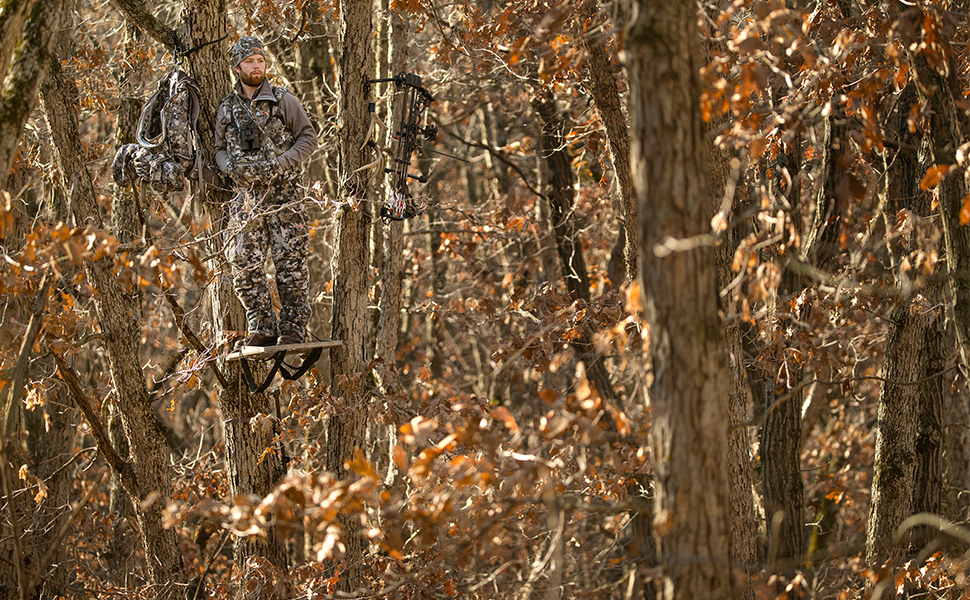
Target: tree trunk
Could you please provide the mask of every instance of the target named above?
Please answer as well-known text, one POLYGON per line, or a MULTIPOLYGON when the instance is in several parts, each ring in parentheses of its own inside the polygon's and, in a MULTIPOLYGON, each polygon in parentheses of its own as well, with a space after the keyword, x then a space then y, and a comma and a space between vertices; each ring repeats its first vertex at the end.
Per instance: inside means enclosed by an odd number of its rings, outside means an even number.
MULTIPOLYGON (((162 527, 162 513, 172 495, 173 475, 166 441, 152 408, 144 376, 141 370, 136 345, 141 336, 137 316, 142 314, 133 294, 122 289, 113 272, 111 258, 105 258, 85 264, 89 282, 97 291, 95 304, 109 361, 110 372, 130 450, 130 472, 122 482, 132 501, 146 553, 149 576, 158 598, 177 598, 185 594, 185 576, 175 531, 162 527)), ((75 105, 69 100, 78 97, 74 82, 64 78, 57 58, 49 60, 50 71, 43 92, 43 108, 50 126, 62 185, 68 194, 75 175, 77 183, 74 206, 79 226, 103 229, 96 195, 89 172, 83 162, 75 105)))
MULTIPOLYGON (((552 91, 545 86, 540 85, 535 90, 532 100, 533 108, 541 120, 541 158, 549 175, 543 190, 548 201, 558 255, 565 285, 571 298, 586 306, 590 303, 589 279, 575 215, 574 188, 575 180, 565 138, 565 124, 559 112, 552 91)), ((616 395, 604 362, 593 347, 591 333, 584 328, 578 339, 572 342, 580 360, 585 364, 587 377, 605 401, 616 404, 616 395)))
MULTIPOLYGON (((931 144, 930 159, 933 166, 948 166, 957 164, 957 149, 966 142, 970 123, 962 109, 958 109, 955 98, 963 99, 962 88, 958 78, 958 69, 952 56, 947 56, 946 76, 940 74, 941 67, 931 64, 925 56, 919 53, 911 53, 914 81, 920 99, 929 105, 930 122, 927 129, 931 144)), ((938 189, 939 205, 946 257, 945 262, 952 301, 952 314, 964 377, 970 372, 970 228, 962 225, 960 216, 966 194, 966 184, 963 177, 950 175, 940 182, 938 189)), ((922 32, 923 16, 921 11, 909 10, 900 18, 910 18, 915 31, 922 32)))
MULTIPOLYGON (((368 234, 371 215, 366 177, 356 170, 366 163, 364 150, 369 120, 367 78, 372 69, 371 32, 371 3, 361 0, 340 3, 340 57, 338 65, 338 130, 340 134, 340 195, 344 201, 336 218, 333 270, 333 306, 332 339, 344 341, 332 354, 331 370, 336 395, 342 398, 344 409, 329 418, 326 469, 342 479, 352 476, 345 465, 363 445, 364 424, 367 414, 366 389, 361 380, 368 361, 367 351, 370 346, 367 336, 368 316, 367 290, 368 250, 368 234)), ((362 536, 360 519, 354 516, 344 516, 341 520, 346 551, 342 561, 345 567, 339 584, 342 591, 356 590, 361 584, 361 561, 366 545, 362 536)))
MULTIPOLYGON (((400 329, 404 271, 404 250, 403 221, 391 221, 383 225, 383 257, 381 274, 381 285, 380 316, 377 331, 376 356, 384 359, 391 368, 395 365, 399 331, 400 329)), ((406 60, 406 44, 407 22, 397 10, 390 10, 390 51, 391 71, 395 73, 400 72, 404 69, 406 60)), ((387 144, 393 135, 393 130, 389 130, 387 144)))
POLYGON ((649 327, 650 349, 654 367, 652 455, 655 466, 655 530, 663 568, 660 599, 693 599, 705 597, 729 597, 732 593, 730 558, 730 533, 727 448, 728 396, 731 378, 719 310, 714 251, 709 245, 688 249, 676 248, 676 240, 689 239, 710 230, 710 201, 707 186, 704 129, 700 111, 699 53, 696 9, 692 3, 673 2, 660 5, 641 1, 634 9, 637 18, 627 36, 631 93, 631 162, 640 215, 640 279, 649 327))
POLYGON ((941 377, 945 363, 943 344, 943 316, 937 307, 944 301, 939 281, 931 280, 923 285, 919 296, 911 300, 907 298, 914 286, 910 272, 902 268, 903 260, 921 252, 935 252, 937 248, 920 248, 921 229, 932 226, 931 198, 919 185, 922 173, 932 165, 931 139, 926 135, 922 141, 907 128, 910 108, 917 100, 915 86, 910 85, 901 93, 894 125, 900 147, 889 162, 886 206, 892 216, 904 209, 911 211, 920 222, 905 242, 889 246, 896 272, 897 288, 906 303, 894 309, 890 322, 883 375, 885 382, 881 391, 870 517, 867 535, 867 560, 876 564, 899 557, 911 547, 922 546, 933 533, 925 528, 910 531, 899 545, 892 540, 900 523, 913 514, 923 512, 943 514, 944 433, 942 424, 944 383, 941 377), (911 149, 921 147, 920 156, 911 149))
MULTIPOLYGON (((630 145, 627 121, 623 114, 617 83, 603 33, 597 30, 586 34, 583 39, 588 56, 588 69, 593 83, 591 89, 600 119, 605 127, 609 144, 611 158, 621 197, 622 216, 620 220, 623 228, 623 253, 627 279, 634 282, 637 277, 637 251, 636 242, 639 238, 637 204, 633 188, 629 149, 630 145)), ((622 282, 614 280, 613 285, 619 286, 622 282)))
POLYGON ((5 74, 9 72, 16 45, 20 39, 28 16, 32 13, 39 0, 8 0, 4 5, 4 9, 0 17, 0 73, 5 74))
POLYGON ((909 538, 897 545, 893 539, 900 524, 912 514, 912 503, 917 457, 915 449, 917 420, 919 415, 920 389, 917 384, 923 373, 921 356, 925 339, 932 317, 924 298, 918 297, 911 302, 897 307, 891 313, 878 414, 878 421, 870 511, 867 532, 866 561, 872 564, 899 557, 909 548, 909 538))
MULTIPOLYGON (((913 514, 928 513, 953 518, 947 514, 946 506, 953 506, 953 498, 947 498, 945 477, 946 465, 944 450, 946 443, 944 407, 945 399, 943 375, 946 369, 947 353, 944 344, 945 317, 941 308, 943 295, 938 285, 928 286, 927 295, 935 309, 930 309, 926 317, 930 322, 925 331, 922 356, 923 368, 920 380, 920 403, 916 426, 916 469, 914 475, 913 500, 913 514)), ((937 533, 927 528, 920 528, 914 532, 914 543, 921 548, 937 533)))
MULTIPOLYGON (((747 581, 757 572, 758 564, 759 515, 755 506, 754 487, 755 480, 752 451, 753 433, 747 424, 751 418, 753 404, 744 366, 742 332, 742 325, 736 302, 730 296, 723 300, 725 342, 729 352, 732 384, 728 389, 729 409, 728 460, 730 471, 731 541, 732 563, 747 575, 747 581)), ((709 178, 712 214, 720 209, 728 172, 727 157, 712 141, 708 146, 710 162, 709 178)), ((717 263, 718 289, 724 290, 733 279, 732 262, 737 243, 730 231, 715 250, 717 263)), ((741 600, 751 597, 750 585, 739 582, 734 599, 741 600)))
POLYGON ((18 4, 30 3, 22 29, 18 31, 19 16, 15 7, 8 18, 6 9, 0 17, 0 32, 4 36, 0 41, 0 65, 4 68, 3 90, 0 96, 0 175, 5 182, 17 154, 23 128, 34 107, 41 84, 49 67, 53 46, 63 17, 66 13, 68 3, 64 0, 51 0, 39 1, 19 0, 18 4), (6 58, 9 48, 13 48, 11 58, 6 58), (8 35, 17 40, 15 46, 8 35), (7 71, 7 60, 12 61, 7 71))

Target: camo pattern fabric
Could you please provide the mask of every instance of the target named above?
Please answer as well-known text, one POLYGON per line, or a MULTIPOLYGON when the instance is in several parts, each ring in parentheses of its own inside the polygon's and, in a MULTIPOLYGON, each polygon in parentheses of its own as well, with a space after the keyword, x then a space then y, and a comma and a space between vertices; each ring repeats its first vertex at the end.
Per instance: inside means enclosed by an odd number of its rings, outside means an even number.
POLYGON ((125 144, 117 152, 111 167, 113 179, 117 185, 137 185, 139 181, 145 183, 156 193, 179 192, 185 190, 185 173, 192 165, 194 150, 190 120, 190 93, 183 84, 163 107, 160 112, 166 124, 166 135, 155 148, 147 148, 137 144, 125 144))
POLYGON ((310 315, 309 292, 309 271, 306 260, 309 254, 309 241, 306 210, 303 202, 303 194, 297 182, 291 180, 279 183, 270 190, 245 189, 236 195, 230 207, 229 233, 234 236, 229 248, 234 288, 246 311, 248 333, 272 336, 295 334, 302 338, 310 315), (273 309, 271 291, 264 269, 267 249, 274 263, 276 271, 275 280, 281 306, 278 321, 273 309))
POLYGON ((276 102, 268 100, 254 100, 249 107, 237 94, 230 94, 223 102, 228 103, 228 109, 224 113, 222 124, 225 128, 226 151, 229 159, 229 172, 237 185, 254 185, 258 188, 273 185, 276 180, 298 180, 303 172, 300 168, 282 169, 276 159, 293 145, 295 138, 285 122, 279 108, 279 101, 288 91, 284 88, 272 88, 276 102), (246 177, 246 166, 260 163, 269 163, 257 168, 267 170, 254 180, 246 177), (277 170, 272 172, 274 164, 277 170))
POLYGON ((165 153, 160 154, 136 144, 128 144, 119 148, 111 167, 114 181, 119 185, 135 185, 139 182, 146 183, 155 193, 178 192, 185 190, 185 167, 180 160, 165 153))
POLYGON ((242 36, 233 47, 231 51, 232 56, 232 60, 234 67, 239 65, 245 59, 254 54, 259 54, 266 58, 262 42, 257 37, 251 36, 242 36))

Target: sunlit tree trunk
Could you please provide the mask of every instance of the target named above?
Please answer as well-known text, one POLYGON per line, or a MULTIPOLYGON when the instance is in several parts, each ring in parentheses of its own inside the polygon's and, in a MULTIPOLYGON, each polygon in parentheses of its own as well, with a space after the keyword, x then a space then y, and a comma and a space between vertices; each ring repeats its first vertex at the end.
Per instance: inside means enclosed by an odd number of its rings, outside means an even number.
POLYGON ((627 37, 631 94, 631 162, 640 215, 640 279, 649 327, 650 349, 654 367, 652 446, 656 485, 654 528, 662 571, 660 599, 695 599, 705 597, 728 597, 732 594, 727 446, 728 395, 731 379, 721 320, 718 314, 718 292, 714 252, 710 246, 682 247, 679 242, 709 231, 711 214, 706 172, 706 148, 700 109, 699 53, 695 4, 687 2, 641 3, 633 8, 637 17, 627 37))
MULTIPOLYGON (((371 346, 368 340, 368 234, 372 216, 366 174, 356 171, 367 162, 365 143, 369 121, 367 77, 372 67, 371 33, 372 27, 372 2, 352 0, 340 3, 340 56, 338 64, 338 130, 340 134, 340 197, 344 203, 338 210, 334 235, 335 247, 333 262, 333 313, 331 337, 344 343, 332 353, 331 368, 335 393, 342 398, 344 409, 331 417, 329 422, 326 469, 342 479, 352 476, 345 465, 363 445, 365 419, 367 415, 366 387, 361 380, 369 358, 366 353, 371 346)), ((341 519, 346 549, 339 587, 345 591, 356 590, 361 584, 361 560, 366 546, 358 517, 345 517, 341 519)))
MULTIPOLYGON (((376 367, 377 380, 385 397, 405 400, 406 391, 401 384, 396 366, 398 341, 402 318, 404 270, 404 221, 389 221, 375 220, 373 242, 376 255, 379 246, 381 259, 378 271, 380 278, 380 308, 376 333, 375 358, 383 362, 376 367)), ((386 64, 378 64, 378 76, 383 79, 406 70, 407 44, 407 20, 395 9, 388 7, 387 32, 388 38, 386 64)), ((397 423, 378 422, 374 426, 382 428, 377 439, 388 440, 381 450, 382 463, 387 465, 384 480, 389 486, 396 478, 396 465, 389 459, 391 450, 397 443, 397 423)), ((386 140, 380 142, 391 149, 394 133, 392 102, 385 110, 384 119, 391 118, 386 140)), ((383 196, 389 188, 386 184, 375 192, 375 197, 383 200, 383 196)))
POLYGON ((890 318, 883 370, 884 381, 879 398, 879 415, 869 520, 867 531, 867 561, 877 564, 903 556, 912 548, 923 546, 932 532, 923 527, 911 530, 899 541, 895 537, 900 524, 911 515, 920 512, 943 514, 944 482, 943 374, 945 363, 941 282, 933 280, 921 283, 918 295, 911 297, 917 283, 912 278, 915 272, 903 268, 903 260, 915 261, 917 253, 937 250, 921 247, 921 238, 933 239, 924 233, 934 222, 930 195, 918 185, 922 175, 932 164, 928 136, 921 145, 919 136, 909 131, 908 122, 911 106, 917 101, 915 86, 910 85, 902 92, 894 124, 899 142, 889 161, 886 212, 892 216, 905 209, 917 218, 916 226, 904 242, 889 244, 900 304, 894 309, 890 318), (922 147, 919 157, 915 149, 922 147))

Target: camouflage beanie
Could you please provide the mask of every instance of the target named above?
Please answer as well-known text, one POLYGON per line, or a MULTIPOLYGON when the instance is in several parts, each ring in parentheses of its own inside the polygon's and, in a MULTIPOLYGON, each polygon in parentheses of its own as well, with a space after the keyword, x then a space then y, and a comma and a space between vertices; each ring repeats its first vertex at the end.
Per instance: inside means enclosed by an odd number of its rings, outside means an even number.
POLYGON ((232 54, 233 66, 236 67, 244 60, 254 54, 259 54, 266 58, 265 52, 263 48, 263 44, 259 38, 251 36, 242 36, 232 48, 232 54))

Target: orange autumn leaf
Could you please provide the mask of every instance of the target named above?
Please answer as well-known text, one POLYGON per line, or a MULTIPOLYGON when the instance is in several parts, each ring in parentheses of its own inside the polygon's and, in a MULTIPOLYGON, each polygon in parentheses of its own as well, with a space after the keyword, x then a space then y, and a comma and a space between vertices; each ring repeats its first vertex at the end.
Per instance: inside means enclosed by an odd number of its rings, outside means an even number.
POLYGON ((929 168, 928 170, 920 182, 920 188, 923 190, 928 190, 939 184, 939 183, 952 167, 952 165, 940 165, 929 168))

